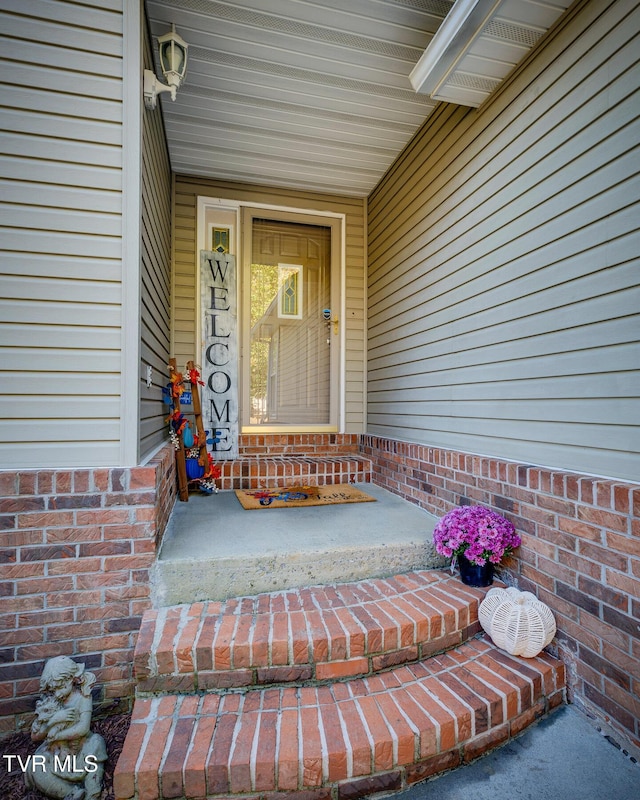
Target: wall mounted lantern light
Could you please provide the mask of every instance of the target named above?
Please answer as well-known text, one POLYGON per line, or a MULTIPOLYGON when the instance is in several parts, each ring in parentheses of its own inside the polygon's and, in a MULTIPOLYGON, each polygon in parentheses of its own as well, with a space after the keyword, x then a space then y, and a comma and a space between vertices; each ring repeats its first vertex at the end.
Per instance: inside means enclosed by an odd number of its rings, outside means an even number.
POLYGON ((168 91, 172 94, 170 99, 175 100, 177 90, 181 85, 186 74, 188 45, 175 31, 176 26, 172 25, 172 31, 158 38, 158 42, 160 65, 167 84, 162 83, 151 70, 144 69, 144 101, 146 109, 153 110, 156 106, 156 98, 159 93, 168 91))

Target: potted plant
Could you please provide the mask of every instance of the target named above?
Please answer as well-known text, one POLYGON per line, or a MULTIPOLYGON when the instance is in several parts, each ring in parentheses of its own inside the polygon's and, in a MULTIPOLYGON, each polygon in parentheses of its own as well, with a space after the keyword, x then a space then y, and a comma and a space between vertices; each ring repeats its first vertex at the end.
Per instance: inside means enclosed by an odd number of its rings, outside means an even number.
POLYGON ((489 586, 493 581, 493 573, 494 565, 499 564, 502 558, 521 544, 521 537, 516 533, 513 524, 496 512, 483 506, 460 506, 450 511, 439 521, 434 530, 434 544, 437 552, 445 557, 453 559, 452 564, 457 560, 463 584, 475 586, 489 586))

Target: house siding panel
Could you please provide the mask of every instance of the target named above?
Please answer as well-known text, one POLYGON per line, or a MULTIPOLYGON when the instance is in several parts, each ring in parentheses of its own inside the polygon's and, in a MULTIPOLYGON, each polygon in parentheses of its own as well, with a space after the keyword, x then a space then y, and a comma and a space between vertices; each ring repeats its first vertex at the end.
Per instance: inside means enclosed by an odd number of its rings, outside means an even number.
MULTIPOLYGON (((171 171, 163 124, 161 107, 160 102, 154 111, 145 111, 143 118, 141 292, 140 456, 142 460, 156 449, 167 437, 165 421, 166 413, 161 392, 168 379, 167 366, 169 358, 171 264, 171 171), (151 368, 151 387, 146 384, 147 368, 151 368)), ((144 67, 153 70, 150 38, 145 28, 144 67)))
POLYGON ((174 275, 172 321, 172 348, 179 365, 184 365, 188 359, 198 361, 196 339, 196 217, 198 196, 215 197, 252 204, 267 204, 307 210, 345 214, 346 224, 346 374, 348 383, 346 399, 345 433, 360 433, 364 430, 366 381, 365 376, 365 205, 362 199, 215 181, 188 176, 177 176, 175 185, 174 248, 174 275))
POLYGON ((2 421, 0 425, 0 464, 14 468, 116 465, 119 461, 120 446, 122 223, 122 111, 123 33, 122 2, 103 4, 9 0, 3 4, 0 25, 3 35, 2 66, 4 111, 0 167, 3 295, 0 317, 0 368, 3 374, 2 421))
POLYGON ((640 7, 630 1, 607 4, 577 4, 561 26, 541 44, 496 97, 477 112, 443 104, 434 112, 369 199, 369 432, 398 439, 633 480, 640 474, 640 438, 637 415, 640 322, 639 221, 638 50, 640 7))

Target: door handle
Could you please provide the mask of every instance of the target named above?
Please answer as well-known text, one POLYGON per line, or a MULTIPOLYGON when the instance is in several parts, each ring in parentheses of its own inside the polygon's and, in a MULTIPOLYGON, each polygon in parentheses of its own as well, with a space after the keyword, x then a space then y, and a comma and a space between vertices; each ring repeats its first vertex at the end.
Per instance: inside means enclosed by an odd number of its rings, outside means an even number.
POLYGON ((323 319, 326 321, 327 328, 328 330, 332 322, 333 324, 333 331, 334 335, 338 335, 338 331, 339 319, 336 317, 332 317, 331 313, 331 309, 325 308, 322 312, 323 319))

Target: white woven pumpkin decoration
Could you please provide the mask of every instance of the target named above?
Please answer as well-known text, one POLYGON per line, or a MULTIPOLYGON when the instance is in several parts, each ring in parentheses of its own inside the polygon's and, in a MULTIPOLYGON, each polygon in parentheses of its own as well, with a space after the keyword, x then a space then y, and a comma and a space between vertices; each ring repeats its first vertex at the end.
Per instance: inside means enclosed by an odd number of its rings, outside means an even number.
POLYGON ((556 625, 554 617, 548 606, 538 600, 534 594, 510 587, 505 589, 493 588, 488 591, 479 608, 479 620, 482 627, 497 646, 511 654, 529 658, 535 656, 552 641, 556 631, 556 625))

